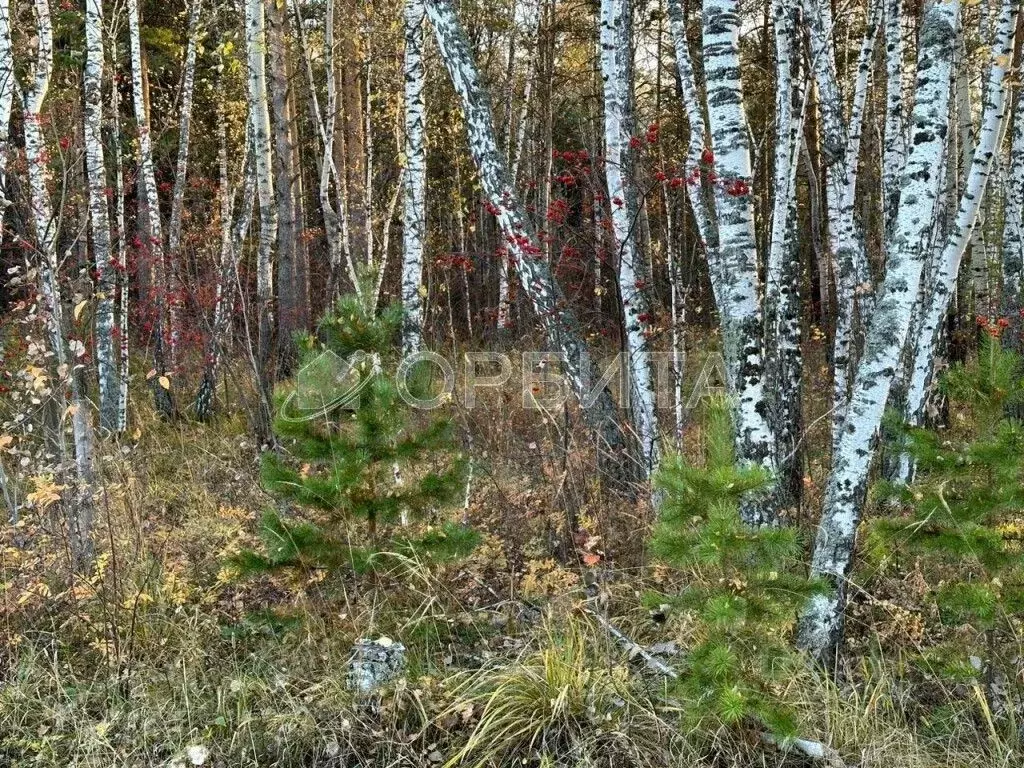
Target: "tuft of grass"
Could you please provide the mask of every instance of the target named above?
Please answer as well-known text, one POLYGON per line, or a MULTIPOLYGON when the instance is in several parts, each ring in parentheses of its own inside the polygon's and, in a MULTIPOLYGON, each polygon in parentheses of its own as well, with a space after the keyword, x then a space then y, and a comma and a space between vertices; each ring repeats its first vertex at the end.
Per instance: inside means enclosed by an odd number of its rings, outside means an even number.
POLYGON ((445 768, 460 765, 478 767, 511 765, 513 759, 539 765, 610 766, 665 765, 686 751, 676 726, 661 717, 657 696, 621 660, 601 652, 608 648, 595 627, 576 617, 568 617, 561 622, 545 622, 538 645, 513 659, 494 662, 457 679, 453 702, 447 714, 475 724, 462 746, 448 760, 445 768))

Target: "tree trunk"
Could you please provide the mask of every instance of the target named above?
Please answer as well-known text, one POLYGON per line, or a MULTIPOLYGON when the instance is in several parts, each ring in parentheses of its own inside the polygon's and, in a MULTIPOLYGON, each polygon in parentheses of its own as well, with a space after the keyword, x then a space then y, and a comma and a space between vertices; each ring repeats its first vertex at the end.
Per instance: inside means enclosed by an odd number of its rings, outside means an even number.
POLYGON ((129 31, 133 102, 138 134, 138 158, 141 208, 140 212, 143 246, 150 255, 152 278, 151 290, 155 300, 153 331, 154 347, 154 370, 150 382, 157 410, 165 419, 174 417, 174 407, 165 359, 166 342, 167 290, 166 269, 161 218, 154 166, 148 104, 145 97, 143 60, 138 0, 128 0, 129 31))
POLYGON ((917 74, 917 99, 912 116, 914 131, 901 182, 901 202, 885 277, 880 289, 853 384, 852 393, 833 461, 812 559, 812 574, 827 581, 833 590, 809 601, 800 619, 799 644, 822 662, 832 661, 841 641, 848 572, 851 566, 857 530, 864 501, 869 469, 875 451, 879 427, 906 339, 927 253, 927 244, 942 177, 939 172, 948 126, 951 65, 958 28, 959 3, 935 2, 928 8, 922 27, 917 74))
POLYGON ((930 270, 931 278, 920 313, 920 330, 913 352, 913 363, 908 390, 905 415, 910 423, 920 425, 933 372, 936 353, 951 298, 955 291, 961 260, 971 238, 991 173, 994 157, 998 150, 1009 108, 1006 80, 1012 57, 1019 5, 1015 0, 1003 0, 992 47, 992 57, 984 103, 980 135, 971 158, 965 186, 961 196, 954 224, 938 248, 933 251, 930 270))
POLYGON ((634 131, 632 80, 632 6, 630 0, 602 0, 600 11, 601 68, 603 81, 605 152, 605 171, 608 195, 611 205, 612 228, 618 257, 619 289, 625 328, 628 360, 628 404, 639 445, 641 466, 646 476, 657 467, 659 452, 655 395, 648 333, 652 324, 647 293, 649 277, 636 237, 640 207, 631 142, 634 131))
POLYGON ((200 33, 199 24, 202 0, 190 0, 188 36, 182 74, 182 91, 179 124, 179 136, 168 238, 168 273, 169 348, 171 369, 178 366, 181 328, 181 311, 184 301, 184 283, 182 278, 181 235, 185 191, 187 184, 190 135, 195 79, 197 49, 200 33))
POLYGON ((273 277, 272 256, 277 229, 277 222, 273 180, 273 159, 270 138, 270 119, 268 101, 265 53, 267 49, 264 4, 264 0, 246 0, 245 8, 248 75, 248 120, 251 132, 259 203, 260 227, 257 263, 257 284, 256 295, 258 326, 257 348, 254 367, 259 389, 259 405, 256 417, 257 440, 264 441, 270 439, 271 413, 271 382, 270 371, 273 324, 273 277))
POLYGON ((86 55, 83 84, 85 108, 84 133, 88 186, 88 201, 96 279, 95 349, 98 378, 99 406, 99 421, 101 429, 115 431, 117 427, 118 393, 118 371, 114 349, 114 302, 116 290, 116 274, 111 261, 111 238, 106 191, 107 180, 102 131, 103 94, 102 89, 104 57, 102 0, 87 0, 85 21, 86 55))
POLYGON ((426 223, 426 164, 424 140, 425 110, 423 95, 425 76, 423 61, 423 29, 425 10, 423 0, 406 0, 404 14, 405 51, 404 55, 405 153, 405 166, 403 197, 403 258, 401 284, 401 297, 404 311, 403 332, 403 354, 407 355, 419 351, 423 332, 423 254, 426 223))
MULTIPOLYGON (((760 464, 770 471, 775 471, 775 438, 767 416, 761 304, 758 293, 758 257, 754 229, 754 215, 751 194, 753 179, 746 118, 744 112, 739 56, 739 15, 736 0, 708 0, 703 9, 703 33, 708 112, 713 152, 709 166, 714 170, 713 184, 718 232, 718 269, 711 270, 720 311, 724 356, 729 387, 735 398, 734 410, 737 433, 737 456, 742 461, 760 464)), ((750 524, 773 524, 777 517, 777 493, 763 503, 745 505, 742 514, 750 524)))
MULTIPOLYGON (((55 217, 49 190, 51 175, 43 126, 42 106, 48 92, 53 66, 53 41, 51 15, 47 0, 34 0, 37 28, 37 55, 31 69, 32 85, 23 94, 24 143, 30 193, 30 208, 36 236, 36 261, 38 265, 44 322, 50 341, 57 382, 54 388, 62 416, 70 414, 72 432, 77 498, 67 505, 67 519, 73 564, 76 571, 85 573, 90 569, 94 556, 92 533, 94 513, 93 482, 93 437, 87 401, 82 397, 76 363, 70 352, 65 335, 64 313, 58 276, 57 239, 58 222, 55 217), (70 390, 70 402, 64 399, 65 386, 70 390)), ((66 459, 63 436, 64 428, 61 423, 58 427, 62 458, 66 459)))
POLYGON ((296 216, 298 168, 295 163, 295 148, 292 138, 294 115, 288 71, 288 21, 284 5, 276 0, 268 4, 267 58, 269 65, 270 99, 273 113, 274 157, 273 173, 277 223, 277 374, 279 378, 288 378, 295 361, 296 352, 294 336, 298 328, 298 297, 295 276, 298 257, 298 224, 296 216))

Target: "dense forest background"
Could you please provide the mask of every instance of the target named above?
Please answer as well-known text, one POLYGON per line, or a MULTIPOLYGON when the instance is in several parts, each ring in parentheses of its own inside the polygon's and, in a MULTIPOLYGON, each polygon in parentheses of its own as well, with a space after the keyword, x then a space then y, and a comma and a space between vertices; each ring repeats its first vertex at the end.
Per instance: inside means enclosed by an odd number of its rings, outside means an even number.
POLYGON ((0 484, 7 520, 0 531, 0 765, 550 766, 807 765, 1011 766, 1019 763, 1024 735, 1024 431, 1023 427, 1024 101, 1020 77, 1022 14, 1018 0, 403 0, 171 0, 0 0, 0 484))

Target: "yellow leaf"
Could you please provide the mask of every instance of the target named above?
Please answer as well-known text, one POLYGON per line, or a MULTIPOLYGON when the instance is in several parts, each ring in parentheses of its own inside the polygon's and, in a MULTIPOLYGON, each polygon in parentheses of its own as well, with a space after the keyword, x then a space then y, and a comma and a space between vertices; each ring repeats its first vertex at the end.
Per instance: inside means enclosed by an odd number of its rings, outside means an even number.
POLYGON ((8 448, 13 442, 13 437, 9 435, 0 435, 0 449, 8 448))
POLYGON ((426 298, 428 293, 428 289, 427 289, 426 285, 419 285, 418 292, 421 297, 426 298))
POLYGON ((170 390, 170 380, 165 376, 160 376, 158 380, 160 386, 166 390, 170 390))
POLYGON ((74 308, 73 313, 75 321, 79 320, 82 313, 88 303, 86 299, 77 304, 74 308))

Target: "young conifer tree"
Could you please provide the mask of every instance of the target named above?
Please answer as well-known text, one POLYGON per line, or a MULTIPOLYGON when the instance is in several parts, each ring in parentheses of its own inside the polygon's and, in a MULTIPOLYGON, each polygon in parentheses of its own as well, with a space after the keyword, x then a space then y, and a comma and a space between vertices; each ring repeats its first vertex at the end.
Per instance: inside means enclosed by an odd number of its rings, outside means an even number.
POLYGON ((954 678, 993 681, 1000 671, 1013 674, 1012 660, 1018 653, 1019 630, 1014 630, 1024 603, 1024 425, 1009 416, 1024 399, 1024 381, 1020 356, 1003 348, 999 336, 1007 321, 991 324, 981 319, 988 331, 976 360, 951 368, 941 385, 958 415, 949 429, 906 428, 906 446, 918 469, 911 485, 884 483, 875 494, 898 504, 883 507, 893 512, 873 524, 868 535, 868 553, 881 562, 900 552, 919 560, 941 622, 951 628, 940 634, 950 639, 927 652, 929 665, 954 678))
POLYGON ((807 578, 801 563, 801 545, 794 527, 752 527, 741 520, 740 505, 749 494, 767 489, 770 478, 759 465, 737 465, 728 402, 718 399, 708 407, 705 426, 705 457, 703 467, 678 454, 666 458, 654 480, 664 495, 659 520, 653 533, 652 550, 658 559, 687 573, 686 589, 667 600, 684 611, 697 628, 697 643, 686 653, 686 667, 680 676, 681 694, 694 728, 755 725, 783 739, 797 735, 793 713, 772 693, 772 683, 792 672, 799 659, 786 641, 793 629, 798 606, 822 588, 807 578))
POLYGON ((358 297, 344 297, 319 326, 318 335, 301 340, 304 359, 295 380, 280 389, 274 428, 283 450, 264 454, 262 477, 268 490, 314 512, 306 521, 289 520, 276 512, 267 512, 263 521, 264 554, 244 553, 238 564, 248 572, 300 565, 363 570, 380 551, 401 551, 434 560, 456 558, 472 549, 476 536, 463 525, 444 520, 443 509, 461 497, 467 461, 455 451, 450 423, 442 418, 418 417, 401 391, 394 365, 403 311, 396 305, 375 316, 358 297), (408 526, 396 526, 403 517, 409 521, 408 526))

